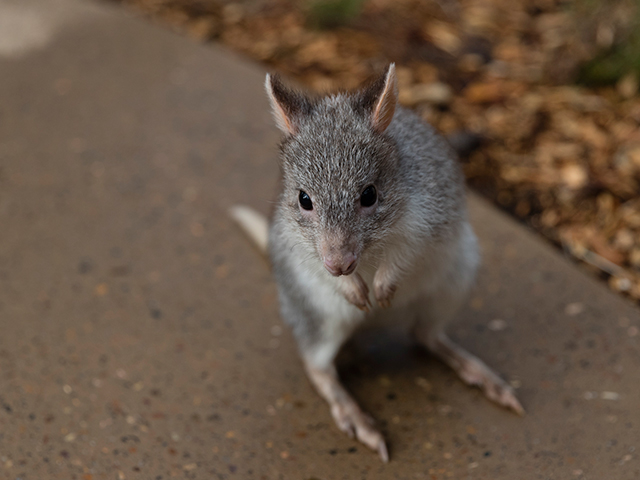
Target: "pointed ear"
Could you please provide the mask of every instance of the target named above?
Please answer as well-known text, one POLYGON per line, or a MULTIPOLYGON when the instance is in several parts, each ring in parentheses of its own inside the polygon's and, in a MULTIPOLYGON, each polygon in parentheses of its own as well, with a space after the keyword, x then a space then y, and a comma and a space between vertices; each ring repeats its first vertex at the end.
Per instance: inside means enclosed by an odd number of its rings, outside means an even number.
POLYGON ((270 100, 274 118, 279 129, 286 135, 292 135, 296 134, 299 128, 302 117, 311 113, 313 108, 312 102, 306 97, 300 93, 292 90, 286 87, 277 75, 266 74, 265 87, 270 100))
POLYGON ((369 117, 373 130, 379 133, 383 133, 388 127, 392 121, 397 103, 398 95, 397 79, 396 75, 395 64, 391 63, 385 73, 367 87, 360 95, 357 102, 356 108, 362 111, 369 117))
POLYGON ((397 103, 398 96, 397 77, 394 63, 390 64, 384 77, 384 86, 381 93, 378 98, 371 116, 371 122, 373 129, 380 133, 384 132, 392 121, 397 103))

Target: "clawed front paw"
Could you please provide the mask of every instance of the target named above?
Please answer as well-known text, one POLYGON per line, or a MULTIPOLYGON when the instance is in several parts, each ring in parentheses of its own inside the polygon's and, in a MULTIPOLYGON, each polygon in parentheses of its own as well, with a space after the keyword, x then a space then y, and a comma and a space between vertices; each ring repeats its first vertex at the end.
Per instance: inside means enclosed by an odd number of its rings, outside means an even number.
POLYGON ((380 281, 376 278, 374 281, 374 291, 376 299, 381 308, 387 308, 391 306, 391 300, 392 300, 396 290, 396 285, 380 281))
POLYGON ((366 283, 358 273, 354 273, 343 279, 343 294, 347 300, 361 310, 368 312, 371 306, 369 298, 369 289, 366 283))

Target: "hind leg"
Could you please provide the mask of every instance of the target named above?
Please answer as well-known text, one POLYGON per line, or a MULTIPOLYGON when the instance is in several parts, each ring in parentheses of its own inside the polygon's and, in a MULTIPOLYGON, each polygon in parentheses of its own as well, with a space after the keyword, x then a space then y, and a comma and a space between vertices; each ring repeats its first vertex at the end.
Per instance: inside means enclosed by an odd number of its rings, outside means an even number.
POLYGON ((444 328, 456 312, 466 296, 452 290, 442 291, 428 297, 420 307, 419 318, 415 327, 415 334, 417 341, 425 347, 434 355, 452 368, 466 384, 479 387, 489 399, 519 414, 523 414, 524 410, 515 395, 513 388, 509 385, 493 370, 482 361, 451 340, 447 335, 444 328))
POLYGON ((388 452, 383 436, 375 427, 373 419, 368 415, 364 413, 355 400, 341 383, 334 362, 341 345, 348 339, 349 333, 345 331, 330 337, 326 336, 310 344, 301 349, 306 371, 309 379, 317 391, 329 404, 330 410, 338 428, 352 438, 356 438, 368 447, 377 452, 384 462, 388 462, 388 452))
MULTIPOLYGON (((350 307, 346 310, 335 309, 334 316, 311 318, 305 316, 305 312, 300 307, 302 301, 292 302, 288 296, 281 294, 282 315, 292 327, 308 378, 318 393, 329 405, 331 413, 338 428, 351 437, 355 437, 366 446, 377 452, 384 462, 388 462, 388 453, 383 436, 376 428, 370 416, 363 412, 357 402, 342 384, 335 366, 335 359, 341 348, 364 318, 364 313, 350 307)), ((345 303, 343 297, 337 297, 327 304, 339 306, 340 302, 345 303)))
POLYGON ((373 419, 363 412, 353 397, 349 394, 340 381, 334 364, 322 367, 316 366, 305 360, 306 371, 311 382, 322 397, 326 400, 330 407, 331 413, 339 429, 346 433, 350 438, 354 437, 367 446, 378 453, 384 463, 388 462, 389 457, 385 441, 381 433, 375 428, 373 419))
POLYGON ((482 361, 455 343, 445 334, 441 332, 428 340, 425 344, 431 353, 432 353, 456 371, 461 379, 467 384, 480 387, 488 398, 498 404, 512 410, 520 415, 524 414, 524 410, 517 398, 512 387, 505 382, 502 378, 482 361))

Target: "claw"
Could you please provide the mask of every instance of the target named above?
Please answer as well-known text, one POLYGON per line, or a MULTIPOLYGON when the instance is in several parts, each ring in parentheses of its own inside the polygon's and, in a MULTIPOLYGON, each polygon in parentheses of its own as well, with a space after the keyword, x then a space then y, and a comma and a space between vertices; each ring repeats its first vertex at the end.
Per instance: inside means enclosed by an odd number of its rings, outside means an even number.
POLYGON ((526 412, 516 397, 513 390, 509 389, 508 391, 504 391, 500 399, 496 401, 505 407, 510 409, 520 416, 524 416, 526 412))
POLYGON ((388 463, 389 459, 388 451, 386 445, 384 441, 383 441, 379 444, 378 449, 377 448, 380 457, 384 463, 388 463))
POLYGON ((369 313, 370 311, 370 304, 366 305, 360 305, 354 304, 358 309, 366 313, 369 313))

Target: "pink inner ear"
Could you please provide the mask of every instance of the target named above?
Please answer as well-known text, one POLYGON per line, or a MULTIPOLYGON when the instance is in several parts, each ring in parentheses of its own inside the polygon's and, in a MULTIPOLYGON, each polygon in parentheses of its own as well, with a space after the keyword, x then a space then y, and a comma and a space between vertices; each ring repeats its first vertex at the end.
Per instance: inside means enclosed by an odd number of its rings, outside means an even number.
POLYGON ((389 126, 393 118, 397 102, 397 82, 395 70, 395 65, 391 64, 387 73, 384 89, 373 111, 371 119, 373 129, 379 133, 383 133, 389 126))
POLYGON ((265 87, 270 101, 274 118, 279 129, 285 134, 292 135, 296 133, 296 128, 289 114, 282 103, 282 100, 278 99, 274 91, 273 79, 274 78, 267 74, 265 83, 265 87))
POLYGON ((284 133, 292 135, 296 133, 295 127, 279 103, 274 101, 272 105, 273 105, 273 112, 277 125, 284 133))

